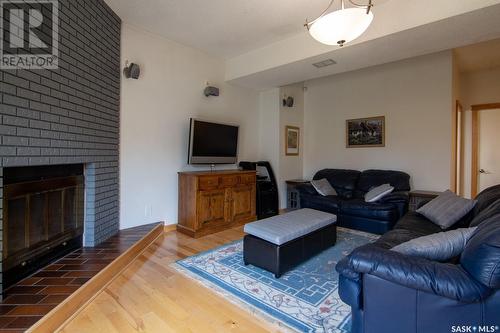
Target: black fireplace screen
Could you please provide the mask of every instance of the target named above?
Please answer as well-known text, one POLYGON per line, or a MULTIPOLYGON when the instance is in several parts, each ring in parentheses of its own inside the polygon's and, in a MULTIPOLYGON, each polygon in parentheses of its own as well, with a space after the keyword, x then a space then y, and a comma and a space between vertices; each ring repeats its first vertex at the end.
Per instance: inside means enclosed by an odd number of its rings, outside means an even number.
POLYGON ((51 178, 32 181, 27 181, 4 185, 3 220, 3 261, 4 283, 13 282, 19 278, 19 272, 24 270, 33 271, 41 261, 57 257, 57 252, 66 252, 67 248, 75 245, 75 238, 81 244, 81 238, 83 234, 84 204, 84 175, 71 175, 73 176, 51 178))

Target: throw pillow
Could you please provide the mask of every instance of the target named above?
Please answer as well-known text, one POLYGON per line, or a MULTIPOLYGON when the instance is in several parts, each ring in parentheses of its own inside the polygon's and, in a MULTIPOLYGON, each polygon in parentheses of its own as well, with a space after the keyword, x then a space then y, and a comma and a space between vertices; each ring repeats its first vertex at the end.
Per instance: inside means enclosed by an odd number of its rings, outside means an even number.
POLYGON ((312 185, 320 195, 324 196, 337 195, 337 193, 333 187, 331 185, 327 179, 323 178, 324 179, 310 181, 312 185))
POLYGON ((443 229, 447 229, 457 222, 469 212, 472 210, 476 203, 475 200, 466 199, 458 196, 449 190, 448 190, 443 193, 420 208, 416 212, 422 215, 443 229))
POLYGON ((371 189, 370 191, 365 194, 364 199, 365 197, 365 202, 375 202, 381 199, 388 194, 390 193, 395 189, 389 184, 385 184, 381 185, 371 189))
POLYGON ((441 232, 413 239, 392 248, 391 250, 407 255, 425 258, 431 260, 442 261, 446 261, 461 254, 465 248, 467 242, 477 227, 467 228, 457 229, 445 232, 441 232))

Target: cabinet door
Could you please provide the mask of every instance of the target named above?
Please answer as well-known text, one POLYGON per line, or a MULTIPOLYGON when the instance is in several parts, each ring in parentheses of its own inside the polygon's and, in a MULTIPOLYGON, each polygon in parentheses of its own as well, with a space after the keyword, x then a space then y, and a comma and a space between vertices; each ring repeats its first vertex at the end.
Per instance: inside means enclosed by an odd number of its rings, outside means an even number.
POLYGON ((198 205, 197 209, 198 221, 198 228, 209 227, 213 225, 218 225, 226 223, 225 214, 225 209, 226 195, 224 190, 211 190, 209 191, 202 191, 198 192, 198 205))
POLYGON ((246 185, 233 188, 231 192, 231 212, 232 220, 236 222, 239 221, 251 218, 255 215, 255 185, 246 185))

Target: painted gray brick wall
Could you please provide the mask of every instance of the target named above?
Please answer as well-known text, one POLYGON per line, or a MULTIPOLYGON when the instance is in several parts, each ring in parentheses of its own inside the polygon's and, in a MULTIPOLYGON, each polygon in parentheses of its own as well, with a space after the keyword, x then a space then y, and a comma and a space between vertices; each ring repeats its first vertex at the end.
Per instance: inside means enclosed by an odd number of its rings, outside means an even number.
POLYGON ((120 46, 121 22, 118 16, 101 0, 59 0, 59 70, 2 70, 0 74, 0 200, 3 196, 2 167, 79 163, 86 163, 86 201, 85 246, 95 246, 116 233, 119 228, 119 132, 120 84, 120 46))

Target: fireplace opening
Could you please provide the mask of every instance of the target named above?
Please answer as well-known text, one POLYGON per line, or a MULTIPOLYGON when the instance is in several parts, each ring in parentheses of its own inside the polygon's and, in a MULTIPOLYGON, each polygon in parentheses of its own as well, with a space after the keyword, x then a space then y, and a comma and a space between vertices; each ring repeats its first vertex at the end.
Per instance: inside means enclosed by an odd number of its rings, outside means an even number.
POLYGON ((82 247, 84 212, 84 165, 80 164, 49 166, 4 168, 3 225, 3 284, 5 288, 13 284, 42 267, 76 249, 82 247))

